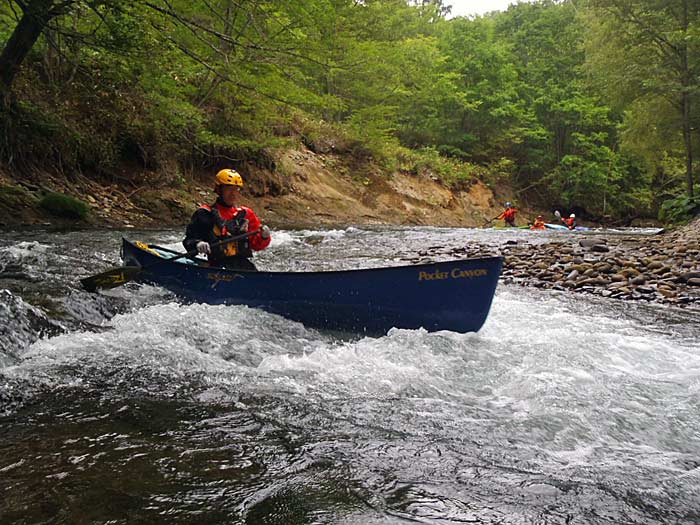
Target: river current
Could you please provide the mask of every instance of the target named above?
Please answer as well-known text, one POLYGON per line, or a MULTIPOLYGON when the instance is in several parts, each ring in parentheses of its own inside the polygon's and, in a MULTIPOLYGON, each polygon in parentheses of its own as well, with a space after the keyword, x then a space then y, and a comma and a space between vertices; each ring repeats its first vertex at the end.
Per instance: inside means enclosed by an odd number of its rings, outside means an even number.
MULTIPOLYGON (((77 280, 118 264, 121 235, 180 250, 180 231, 59 231, 31 230, 0 233, 0 523, 35 523, 456 524, 596 524, 699 523, 700 514, 700 312, 499 284, 490 315, 481 332, 469 334, 392 329, 383 337, 328 333, 250 308, 184 304, 162 289, 133 283, 95 295, 81 290, 77 280)), ((335 230, 276 230, 271 248, 255 256, 259 269, 294 271, 387 266, 419 260, 427 248, 445 261, 451 251, 470 243, 486 244, 496 254, 506 242, 537 242, 562 233, 432 228, 351 228, 335 230)))

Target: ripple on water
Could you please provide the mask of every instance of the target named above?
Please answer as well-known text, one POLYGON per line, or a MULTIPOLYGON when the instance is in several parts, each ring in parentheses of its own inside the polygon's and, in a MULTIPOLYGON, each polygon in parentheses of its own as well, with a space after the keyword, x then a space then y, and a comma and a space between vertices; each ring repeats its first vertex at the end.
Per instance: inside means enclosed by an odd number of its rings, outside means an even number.
MULTIPOLYGON (((179 304, 157 288, 130 285, 99 296, 104 305, 78 293, 68 302, 80 318, 94 305, 105 310, 91 319, 105 330, 83 329, 30 341, 0 372, 0 395, 22 392, 23 402, 6 403, 0 433, 0 514, 36 521, 56 519, 139 520, 329 523, 660 523, 693 523, 698 516, 700 352, 695 314, 510 287, 500 287, 487 323, 479 334, 394 330, 380 338, 349 337, 315 330, 250 308, 179 304)), ((287 232, 259 261, 268 267, 332 265, 341 253, 345 264, 380 263, 391 253, 397 261, 430 243, 457 246, 473 233, 467 230, 399 229, 393 232, 351 229, 337 232, 287 232)), ((177 235, 153 234, 160 244, 179 241, 177 235)), ((495 245, 512 233, 491 236, 495 245)))

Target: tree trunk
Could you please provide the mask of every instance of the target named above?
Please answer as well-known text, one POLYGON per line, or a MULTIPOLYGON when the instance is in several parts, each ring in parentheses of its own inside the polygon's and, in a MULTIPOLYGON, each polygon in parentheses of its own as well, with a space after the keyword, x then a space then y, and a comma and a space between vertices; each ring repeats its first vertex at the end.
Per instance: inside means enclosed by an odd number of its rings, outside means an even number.
POLYGON ((52 12, 53 0, 33 0, 28 3, 20 20, 6 44, 0 55, 0 101, 4 100, 10 92, 14 80, 22 63, 48 23, 56 13, 52 12))
POLYGON ((683 93, 683 133, 686 152, 686 177, 687 193, 689 197, 694 198, 693 164, 692 135, 690 119, 690 98, 688 93, 683 93))
MULTIPOLYGON (((682 85, 681 103, 682 105, 682 122, 684 142, 686 151, 686 175, 687 193, 690 198, 694 198, 693 161, 691 115, 691 105, 690 92, 691 76, 688 64, 688 53, 687 38, 684 38, 681 49, 682 85)), ((685 0, 682 7, 682 26, 684 35, 688 36, 688 2, 685 0)))

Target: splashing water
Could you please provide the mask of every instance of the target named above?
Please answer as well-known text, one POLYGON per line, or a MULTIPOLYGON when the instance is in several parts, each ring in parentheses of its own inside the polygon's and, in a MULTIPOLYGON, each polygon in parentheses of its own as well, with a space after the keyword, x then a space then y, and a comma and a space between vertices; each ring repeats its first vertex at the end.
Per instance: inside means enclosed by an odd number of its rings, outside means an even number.
MULTIPOLYGON (((394 329, 382 338, 340 337, 249 308, 178 304, 166 291, 133 284, 96 297, 57 283, 56 301, 80 306, 54 320, 13 294, 11 317, 19 322, 14 342, 6 342, 0 370, 0 459, 0 515, 11 521, 138 521, 277 523, 692 523, 699 519, 700 385, 699 323, 696 313, 511 287, 499 287, 487 325, 477 334, 394 329)), ((469 231, 431 229, 284 231, 257 264, 273 269, 373 266, 391 264, 429 244, 457 246, 469 231)), ((68 257, 46 249, 44 263, 23 259, 28 271, 51 271, 68 257)), ((88 251, 98 243, 73 232, 55 243, 78 242, 88 251)), ((152 232, 159 244, 176 247, 177 234, 152 232)), ((85 276, 95 269, 85 264, 74 273, 85 276)))

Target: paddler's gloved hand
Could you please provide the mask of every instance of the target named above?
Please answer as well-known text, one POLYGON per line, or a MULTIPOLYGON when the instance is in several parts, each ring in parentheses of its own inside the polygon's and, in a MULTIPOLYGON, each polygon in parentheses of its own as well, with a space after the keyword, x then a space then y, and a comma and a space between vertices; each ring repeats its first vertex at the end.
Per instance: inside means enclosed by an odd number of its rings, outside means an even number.
POLYGON ((262 239, 266 239, 270 238, 271 232, 270 234, 270 230, 267 225, 263 225, 260 229, 260 235, 262 239))
POLYGON ((210 254, 211 252, 210 246, 208 242, 202 241, 201 241, 196 244, 196 248, 199 254, 210 254))

